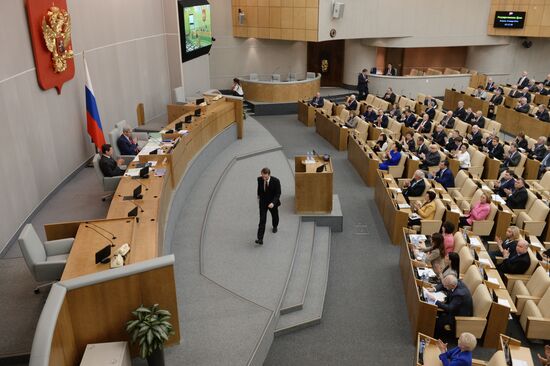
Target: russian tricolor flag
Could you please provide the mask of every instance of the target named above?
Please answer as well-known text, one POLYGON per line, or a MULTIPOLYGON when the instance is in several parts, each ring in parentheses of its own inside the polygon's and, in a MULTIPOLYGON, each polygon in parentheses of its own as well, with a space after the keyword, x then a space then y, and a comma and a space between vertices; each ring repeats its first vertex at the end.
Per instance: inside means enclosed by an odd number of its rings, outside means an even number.
POLYGON ((87 131, 98 150, 106 143, 103 132, 100 118, 95 97, 93 90, 91 81, 86 61, 83 55, 83 58, 86 76, 85 92, 86 102, 86 109, 87 127, 87 131))

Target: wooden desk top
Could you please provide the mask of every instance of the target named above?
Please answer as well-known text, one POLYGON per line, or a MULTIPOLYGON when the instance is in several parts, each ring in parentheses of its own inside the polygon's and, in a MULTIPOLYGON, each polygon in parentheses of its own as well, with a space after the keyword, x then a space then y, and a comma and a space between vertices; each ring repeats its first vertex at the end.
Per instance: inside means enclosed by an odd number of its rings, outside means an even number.
MULTIPOLYGON (((106 270, 110 268, 110 264, 95 264, 95 253, 103 248, 110 243, 109 238, 115 245, 111 250, 113 254, 121 245, 126 243, 131 244, 134 240, 135 220, 132 218, 120 218, 118 219, 88 221, 80 224, 62 276, 61 280, 66 280, 80 276, 106 270), (112 240, 112 236, 108 232, 113 233, 116 238, 112 240), (109 239, 105 239, 102 235, 106 235, 109 239)), ((126 263, 134 263, 133 249, 127 255, 126 263)))

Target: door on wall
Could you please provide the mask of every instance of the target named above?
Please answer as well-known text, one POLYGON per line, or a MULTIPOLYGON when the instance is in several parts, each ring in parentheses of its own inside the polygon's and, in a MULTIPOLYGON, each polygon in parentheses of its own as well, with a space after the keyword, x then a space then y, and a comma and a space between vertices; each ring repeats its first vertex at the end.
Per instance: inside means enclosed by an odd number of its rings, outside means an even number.
POLYGON ((397 69, 398 75, 403 75, 403 67, 404 49, 402 48, 386 48, 385 63, 384 68, 386 67, 388 63, 392 63, 393 67, 397 69))
POLYGON ((343 81, 344 56, 345 46, 345 40, 335 40, 337 41, 313 42, 308 42, 307 55, 307 71, 317 73, 321 73, 321 86, 341 86, 343 81))

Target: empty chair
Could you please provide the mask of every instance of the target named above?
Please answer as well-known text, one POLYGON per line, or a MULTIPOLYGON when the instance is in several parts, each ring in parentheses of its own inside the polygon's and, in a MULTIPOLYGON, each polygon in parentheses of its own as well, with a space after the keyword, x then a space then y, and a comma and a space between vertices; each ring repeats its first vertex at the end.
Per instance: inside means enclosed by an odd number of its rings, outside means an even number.
POLYGON ((492 305, 492 298, 487 288, 484 284, 479 284, 472 294, 473 310, 473 316, 469 317, 461 316, 455 316, 456 324, 456 335, 458 338, 462 332, 470 332, 477 338, 481 338, 485 329, 487 322, 487 317, 492 305))
POLYGON ((465 239, 464 240, 463 232, 459 231, 457 231, 454 235, 454 252, 459 253, 462 248, 462 247, 467 246, 467 243, 465 239))
POLYGON ((186 103, 185 96, 185 91, 183 87, 176 87, 178 88, 174 88, 174 94, 175 100, 177 104, 182 104, 186 103))
POLYGON ((544 294, 550 286, 550 278, 545 270, 542 266, 538 266, 529 280, 526 282, 519 280, 515 281, 511 293, 512 300, 515 302, 517 310, 517 314, 521 314, 526 301, 530 299, 538 301, 544 294))
POLYGON ((272 74, 271 80, 276 82, 280 82, 281 80, 280 74, 272 74))
POLYGON ((550 190, 550 171, 547 171, 542 177, 540 181, 535 181, 531 183, 532 186, 536 191, 541 192, 545 192, 550 190))
POLYGON ((468 269, 474 262, 474 257, 471 252, 469 247, 467 245, 462 247, 458 253, 460 258, 460 270, 461 274, 465 274, 468 269))
POLYGON ((470 200, 473 196, 478 187, 476 183, 472 180, 471 179, 467 179, 464 184, 459 190, 455 190, 451 191, 451 195, 457 202, 459 201, 470 200))
POLYGON ((465 273, 462 279, 462 280, 470 292, 472 294, 473 294, 475 290, 483 281, 483 279, 481 275, 478 267, 474 264, 473 264, 468 267, 468 268, 465 273))
POLYGON ((520 317, 520 323, 528 339, 539 339, 550 340, 550 289, 547 289, 542 298, 537 302, 531 299, 526 301, 520 317))
POLYGON ((258 74, 256 73, 251 73, 249 76, 249 80, 254 81, 258 81, 258 74))
POLYGON ((47 286, 60 279, 65 266, 68 255, 74 242, 74 238, 69 238, 57 240, 42 242, 31 224, 27 224, 23 229, 18 239, 19 245, 26 263, 36 282, 52 281, 50 283, 36 287, 34 291, 38 293, 41 287, 47 286))
POLYGON ((315 79, 316 75, 315 72, 307 72, 306 75, 306 79, 315 79))
POLYGON ((519 228, 528 232, 532 235, 539 236, 541 235, 546 225, 546 219, 550 209, 542 200, 538 199, 531 205, 528 211, 524 212, 520 212, 516 220, 516 224, 519 228))
POLYGON ((333 115, 332 114, 333 105, 334 105, 331 101, 327 100, 325 100, 322 108, 321 108, 323 112, 324 112, 329 116, 333 115))
POLYGON ((368 123, 358 117, 353 118, 357 120, 357 122, 355 126, 355 132, 358 138, 363 142, 365 142, 368 135, 368 131, 369 127, 368 123))
POLYGON ((471 166, 467 170, 474 176, 481 177, 484 169, 484 164, 486 157, 486 155, 480 151, 472 147, 469 152, 471 158, 470 162, 471 166))
POLYGON ((373 105, 374 102, 376 98, 376 96, 372 94, 368 94, 366 100, 365 100, 368 106, 369 105, 373 105))

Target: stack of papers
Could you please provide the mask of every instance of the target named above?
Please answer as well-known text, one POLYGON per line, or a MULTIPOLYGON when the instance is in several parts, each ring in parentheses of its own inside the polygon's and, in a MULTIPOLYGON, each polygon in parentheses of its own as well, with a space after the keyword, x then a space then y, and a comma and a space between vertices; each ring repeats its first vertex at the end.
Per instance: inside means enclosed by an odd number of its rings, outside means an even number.
POLYGON ((398 203, 398 208, 401 209, 406 209, 410 208, 410 205, 405 203, 400 203, 399 205, 398 203))
POLYGON ((493 201, 495 201, 502 204, 505 204, 505 200, 499 195, 498 194, 494 194, 492 195, 491 196, 493 201))
POLYGON ((470 246, 477 247, 481 247, 482 245, 482 243, 480 239, 476 237, 471 237, 470 240, 470 246))
POLYGON ((421 160, 417 157, 418 156, 413 155, 411 155, 411 159, 415 161, 421 160))
POLYGON ((138 168, 129 168, 131 169, 127 169, 126 173, 125 171, 125 176, 135 177, 139 176, 140 170, 142 169, 138 168))
POLYGON ((427 288, 423 288, 423 293, 424 297, 429 304, 435 304, 436 301, 444 302, 446 298, 446 295, 442 292, 430 292, 425 289, 427 288), (429 294, 435 297, 434 301, 429 298, 431 297, 427 295, 429 294))
POLYGON ((409 235, 410 242, 415 245, 417 245, 422 241, 426 241, 427 239, 428 238, 424 235, 413 234, 409 235))
POLYGON ((505 306, 509 308, 510 308, 510 305, 507 299, 498 298, 498 304, 501 305, 505 306))
POLYGON ((423 276, 432 277, 436 277, 436 275, 434 271, 430 268, 417 268, 418 273, 420 277, 425 277, 423 276))
POLYGON ((494 284, 499 285, 499 282, 497 278, 489 277, 488 277, 487 281, 490 283, 494 284))
POLYGON ((421 218, 418 214, 414 213, 410 213, 412 214, 409 214, 409 218, 412 220, 421 219, 421 218))
POLYGON ((479 263, 486 266, 491 267, 492 265, 492 261, 491 263, 490 259, 484 258, 479 258, 479 263))

